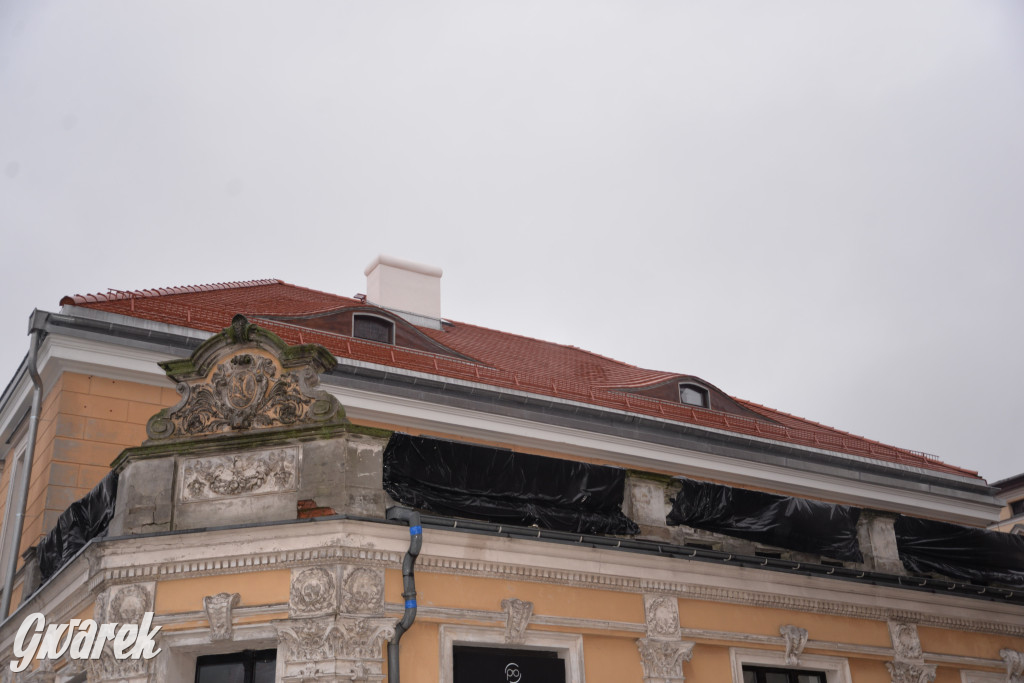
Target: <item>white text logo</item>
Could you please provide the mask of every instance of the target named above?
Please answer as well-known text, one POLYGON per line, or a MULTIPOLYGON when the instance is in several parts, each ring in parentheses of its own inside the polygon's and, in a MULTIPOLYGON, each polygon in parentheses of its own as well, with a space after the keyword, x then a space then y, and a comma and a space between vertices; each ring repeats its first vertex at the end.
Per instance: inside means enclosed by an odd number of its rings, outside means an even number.
POLYGON ((146 612, 140 625, 108 623, 98 624, 92 619, 72 619, 69 624, 51 624, 47 626, 42 613, 31 613, 20 626, 15 637, 13 653, 19 659, 10 663, 11 672, 20 672, 26 669, 33 658, 55 660, 67 655, 75 660, 98 659, 108 641, 116 659, 151 659, 162 650, 155 647, 154 637, 162 627, 158 626, 151 629, 153 612, 146 612))

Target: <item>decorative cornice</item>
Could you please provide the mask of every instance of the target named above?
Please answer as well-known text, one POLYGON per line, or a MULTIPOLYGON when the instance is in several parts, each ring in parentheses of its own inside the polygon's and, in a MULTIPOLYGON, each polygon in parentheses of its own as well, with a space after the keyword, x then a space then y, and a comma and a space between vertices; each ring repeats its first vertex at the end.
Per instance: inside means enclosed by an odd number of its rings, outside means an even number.
POLYGON ((331 560, 376 567, 401 567, 403 553, 361 548, 337 547, 322 547, 290 551, 271 552, 246 555, 224 556, 217 558, 127 566, 105 569, 103 576, 103 584, 128 583, 142 579, 210 576, 255 571, 279 570, 311 565, 331 560))
POLYGON ((628 592, 659 592, 689 599, 763 607, 883 621, 899 619, 942 628, 1016 636, 1024 636, 1024 625, 1008 624, 906 610, 899 610, 871 605, 857 605, 849 603, 738 589, 678 582, 641 579, 628 576, 612 576, 592 573, 477 560, 426 556, 420 555, 417 566, 440 573, 477 576, 489 576, 628 592))
MULTIPOLYGON (((417 571, 457 575, 498 578, 636 593, 655 592, 688 599, 761 607, 882 621, 899 620, 948 629, 1024 637, 1024 625, 1011 624, 870 605, 858 605, 844 602, 775 594, 750 590, 646 579, 620 575, 610 575, 479 560, 420 555, 417 564, 417 571)), ((144 580, 221 575, 233 573, 287 569, 331 561, 381 568, 399 568, 403 553, 383 550, 343 547, 321 547, 307 549, 109 568, 103 571, 102 586, 144 580)))

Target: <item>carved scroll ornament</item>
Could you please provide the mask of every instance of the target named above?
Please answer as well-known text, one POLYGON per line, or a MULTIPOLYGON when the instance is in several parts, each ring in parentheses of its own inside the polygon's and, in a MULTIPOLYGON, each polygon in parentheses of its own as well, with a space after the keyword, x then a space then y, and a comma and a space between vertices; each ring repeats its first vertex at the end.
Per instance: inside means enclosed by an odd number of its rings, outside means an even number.
POLYGON ((232 623, 233 625, 232 610, 240 602, 240 594, 223 592, 215 595, 203 597, 204 608, 211 628, 210 641, 218 641, 231 640, 233 634, 232 623))
POLYGON ((1007 683, 1024 683, 1024 652, 1022 652, 1006 648, 999 651, 1000 656, 1006 664, 1007 678, 1007 683))
POLYGON ((808 639, 808 630, 792 625, 785 625, 780 628, 780 633, 784 639, 786 648, 785 660, 787 665, 794 666, 799 664, 799 658, 803 651, 808 639))
POLYGON ((231 327, 207 341, 188 359, 161 363, 182 397, 178 404, 153 416, 147 424, 147 435, 152 441, 212 435, 220 433, 262 428, 313 425, 344 420, 344 413, 336 399, 318 388, 319 373, 335 366, 335 359, 325 348, 313 345, 289 346, 275 335, 249 322, 242 316, 236 316, 231 327))
POLYGON ((506 612, 505 643, 523 643, 526 629, 533 613, 533 603, 515 598, 501 600, 501 607, 506 612))

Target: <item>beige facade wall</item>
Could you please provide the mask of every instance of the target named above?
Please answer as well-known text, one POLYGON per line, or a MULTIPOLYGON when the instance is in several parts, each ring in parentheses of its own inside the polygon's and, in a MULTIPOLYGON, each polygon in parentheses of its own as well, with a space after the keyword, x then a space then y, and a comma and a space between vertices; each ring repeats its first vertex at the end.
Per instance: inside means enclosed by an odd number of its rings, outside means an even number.
MULTIPOLYGON (((441 624, 459 624, 503 631, 504 623, 496 618, 482 619, 483 613, 501 614, 501 600, 514 597, 533 603, 533 621, 527 631, 543 638, 545 633, 581 633, 587 683, 618 683, 643 680, 643 669, 636 639, 644 637, 644 602, 642 594, 531 581, 515 581, 419 571, 416 578, 421 614, 401 642, 402 678, 409 683, 437 683, 442 659, 440 632, 441 624), (437 616, 436 609, 446 610, 443 618, 437 616), (549 623, 561 618, 563 626, 549 623)), ((731 648, 782 653, 782 644, 751 643, 749 636, 779 637, 779 627, 792 623, 808 630, 811 643, 802 654, 844 658, 855 683, 892 683, 886 664, 895 658, 886 621, 678 598, 683 639, 695 642, 691 658, 682 669, 688 681, 724 683, 732 680, 731 648), (828 641, 837 647, 813 646, 828 641), (703 637, 694 633, 702 631, 715 632, 703 637)), ((224 591, 240 593, 239 607, 271 607, 264 617, 237 618, 236 625, 288 619, 290 570, 272 570, 156 582, 155 612, 164 617, 201 612, 203 597, 224 591)), ((926 660, 965 658, 963 663, 938 663, 935 683, 960 683, 962 670, 1000 672, 1000 649, 1024 650, 1024 637, 956 630, 919 625, 917 629, 926 660), (988 660, 988 667, 976 660, 988 660)), ((399 569, 385 570, 385 599, 391 618, 398 620, 402 589, 399 569)), ((169 632, 202 630, 209 626, 204 618, 177 622, 167 627, 169 632)))
MULTIPOLYGON (((110 470, 110 464, 124 448, 141 444, 146 439, 145 424, 154 413, 177 402, 179 398, 172 387, 160 387, 68 372, 61 375, 43 400, 20 552, 37 543, 44 534, 55 525, 59 516, 69 505, 89 492, 110 470)), ((8 466, 0 480, 0 496, 5 500, 10 470, 8 466)))

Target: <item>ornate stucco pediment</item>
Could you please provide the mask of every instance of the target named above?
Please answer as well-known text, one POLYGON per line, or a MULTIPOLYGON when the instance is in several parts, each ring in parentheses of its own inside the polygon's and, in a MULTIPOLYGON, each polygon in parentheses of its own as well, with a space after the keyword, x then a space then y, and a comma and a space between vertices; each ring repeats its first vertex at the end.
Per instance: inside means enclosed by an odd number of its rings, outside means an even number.
POLYGON ((182 397, 176 405, 153 416, 146 425, 150 442, 189 438, 270 428, 311 426, 345 423, 344 410, 335 398, 317 388, 320 373, 333 369, 337 361, 327 349, 313 344, 290 346, 274 334, 250 322, 243 315, 237 315, 228 328, 206 341, 187 359, 172 360, 160 364, 182 397))

